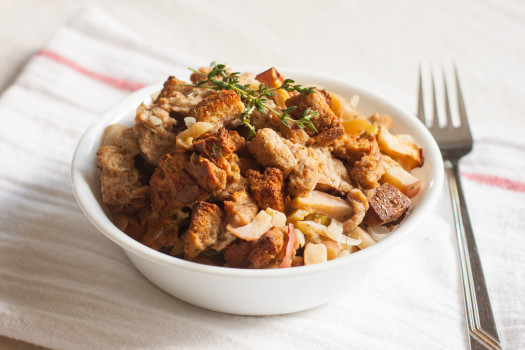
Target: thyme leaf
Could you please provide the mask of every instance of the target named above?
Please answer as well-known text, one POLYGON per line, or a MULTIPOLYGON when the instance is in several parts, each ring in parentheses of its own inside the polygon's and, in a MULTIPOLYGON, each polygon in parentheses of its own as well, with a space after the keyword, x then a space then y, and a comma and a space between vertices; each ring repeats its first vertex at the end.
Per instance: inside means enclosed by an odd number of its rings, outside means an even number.
POLYGON ((289 129, 293 123, 302 129, 307 127, 317 133, 318 132, 311 120, 313 116, 317 115, 318 111, 311 111, 307 108, 300 119, 293 119, 289 113, 296 109, 296 106, 287 108, 280 113, 274 110, 268 103, 268 98, 274 96, 273 91, 282 89, 288 92, 297 92, 301 94, 308 94, 315 93, 315 87, 303 87, 295 82, 293 79, 285 79, 279 87, 271 88, 261 83, 257 89, 252 89, 247 85, 240 85, 240 72, 229 73, 225 64, 218 64, 214 61, 210 63, 211 71, 207 74, 191 68, 189 70, 205 78, 194 84, 188 84, 191 86, 221 90, 232 90, 239 94, 245 106, 245 110, 240 115, 243 125, 249 129, 251 138, 256 135, 255 128, 251 125, 250 120, 252 115, 255 110, 266 115, 266 110, 278 116, 283 125, 289 129))

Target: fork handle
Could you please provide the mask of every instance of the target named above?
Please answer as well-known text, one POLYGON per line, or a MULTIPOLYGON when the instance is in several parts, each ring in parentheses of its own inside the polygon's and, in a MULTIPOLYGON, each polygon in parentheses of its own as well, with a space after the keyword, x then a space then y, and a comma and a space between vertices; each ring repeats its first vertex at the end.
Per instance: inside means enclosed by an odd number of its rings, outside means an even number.
POLYGON ((471 349, 501 349, 501 346, 481 264, 464 196, 460 177, 459 166, 459 160, 449 161, 445 161, 446 172, 448 176, 457 236, 463 289, 464 293, 466 317, 469 333, 469 341, 471 349))

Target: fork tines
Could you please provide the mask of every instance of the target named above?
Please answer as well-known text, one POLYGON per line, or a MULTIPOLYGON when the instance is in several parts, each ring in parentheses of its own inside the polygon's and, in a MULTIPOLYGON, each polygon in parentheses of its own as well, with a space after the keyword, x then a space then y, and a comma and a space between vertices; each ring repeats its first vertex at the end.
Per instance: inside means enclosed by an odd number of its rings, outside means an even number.
POLYGON ((463 97, 461 89, 456 65, 454 64, 449 67, 442 66, 436 67, 428 65, 426 70, 423 65, 420 66, 419 75, 419 94, 418 111, 417 116, 424 124, 432 128, 440 125, 447 126, 463 127, 468 128, 468 120, 463 97), (437 85, 435 79, 436 74, 443 74, 443 85, 437 85), (426 96, 423 91, 431 91, 433 96, 426 96), (431 109, 424 106, 429 106, 428 100, 432 100, 431 109), (425 84, 430 84, 431 88, 424 88, 425 84), (456 95, 448 93, 454 90, 456 91, 456 95), (454 86, 450 85, 449 81, 454 81, 454 86), (425 119, 427 114, 429 120, 425 119), (430 81, 426 80, 428 76, 430 81))
POLYGON ((470 151, 473 143, 463 97, 459 81, 457 70, 455 65, 437 67, 421 65, 419 75, 419 96, 417 117, 427 126, 438 143, 444 156, 449 155, 453 151, 458 151, 458 146, 465 155, 470 151), (435 78, 439 74, 443 76, 443 84, 436 84, 435 78), (424 92, 430 92, 429 96, 424 92), (455 89, 456 94, 448 92, 453 92, 455 89))

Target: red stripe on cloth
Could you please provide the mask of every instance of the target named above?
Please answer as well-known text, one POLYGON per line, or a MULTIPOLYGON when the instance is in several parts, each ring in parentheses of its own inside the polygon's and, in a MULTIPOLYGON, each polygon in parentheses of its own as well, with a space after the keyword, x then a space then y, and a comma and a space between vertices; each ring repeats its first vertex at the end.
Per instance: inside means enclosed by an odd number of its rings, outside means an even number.
POLYGON ((112 77, 97 73, 88 69, 83 67, 75 62, 55 52, 48 50, 41 50, 37 52, 37 55, 45 57, 50 59, 60 64, 68 67, 80 74, 119 89, 129 91, 134 91, 139 89, 145 86, 145 84, 129 81, 112 77))
POLYGON ((509 190, 519 192, 525 192, 525 183, 523 182, 508 179, 492 175, 488 175, 478 174, 473 173, 461 172, 461 175, 470 180, 509 190))

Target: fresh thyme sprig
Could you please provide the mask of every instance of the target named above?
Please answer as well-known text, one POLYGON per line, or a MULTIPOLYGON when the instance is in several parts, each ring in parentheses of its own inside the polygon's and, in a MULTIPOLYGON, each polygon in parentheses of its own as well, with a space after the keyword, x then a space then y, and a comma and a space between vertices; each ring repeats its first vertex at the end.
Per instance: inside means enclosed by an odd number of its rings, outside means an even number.
POLYGON ((255 136, 256 132, 250 121, 252 114, 256 110, 265 115, 265 109, 279 117, 284 126, 288 128, 293 124, 300 128, 304 128, 307 126, 316 133, 318 132, 310 119, 318 113, 307 108, 300 119, 293 119, 289 113, 295 110, 296 106, 289 107, 280 114, 268 104, 268 97, 273 97, 273 91, 282 89, 288 92, 298 92, 302 94, 308 94, 316 92, 314 87, 303 87, 291 79, 286 79, 279 87, 271 88, 264 84, 260 84, 257 89, 252 89, 247 85, 243 85, 239 83, 239 79, 240 72, 229 73, 225 65, 212 62, 210 63, 211 71, 207 74, 197 70, 190 68, 188 69, 206 78, 191 86, 220 90, 232 90, 239 94, 245 106, 245 110, 241 114, 242 125, 246 126, 250 131, 250 136, 255 136))
POLYGON ((283 116, 281 116, 281 121, 288 127, 289 127, 288 123, 291 122, 296 123, 297 127, 302 129, 308 126, 312 130, 317 133, 318 131, 312 123, 311 118, 317 115, 318 111, 311 111, 310 106, 305 110, 301 119, 296 120, 291 118, 288 113, 296 108, 296 106, 291 106, 293 107, 288 108, 283 112, 283 116))
POLYGON ((295 81, 291 79, 285 79, 281 86, 276 89, 283 89, 289 92, 293 92, 296 91, 302 94, 308 94, 316 92, 314 87, 308 87, 304 88, 300 85, 296 84, 292 85, 295 81))

